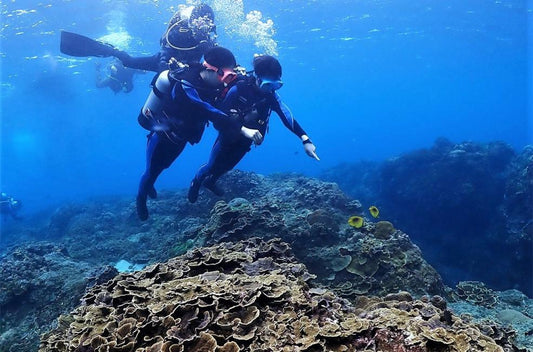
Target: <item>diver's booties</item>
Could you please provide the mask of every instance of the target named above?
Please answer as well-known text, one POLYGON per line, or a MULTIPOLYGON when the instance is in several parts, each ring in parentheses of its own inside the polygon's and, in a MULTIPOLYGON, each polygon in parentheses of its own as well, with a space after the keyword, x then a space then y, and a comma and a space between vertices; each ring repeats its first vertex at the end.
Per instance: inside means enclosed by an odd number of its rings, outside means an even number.
POLYGON ((194 203, 197 201, 200 187, 202 182, 198 179, 195 177, 191 182, 188 192, 188 198, 189 202, 194 203))
POLYGON ((208 176, 203 183, 203 186, 208 189, 215 194, 215 195, 220 197, 224 195, 224 191, 221 187, 216 184, 216 180, 212 177, 214 176, 208 176))
POLYGON ((147 220, 149 216, 148 210, 146 205, 147 199, 146 195, 137 195, 136 202, 136 206, 137 214, 140 220, 143 221, 147 220))

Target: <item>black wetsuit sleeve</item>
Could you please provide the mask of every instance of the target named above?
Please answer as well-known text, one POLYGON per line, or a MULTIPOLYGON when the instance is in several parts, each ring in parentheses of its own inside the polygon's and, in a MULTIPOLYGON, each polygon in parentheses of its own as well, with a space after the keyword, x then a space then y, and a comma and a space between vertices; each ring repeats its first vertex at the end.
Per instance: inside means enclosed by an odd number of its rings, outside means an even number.
POLYGON ((296 135, 300 137, 307 134, 299 124, 294 118, 290 110, 281 100, 278 94, 274 92, 272 99, 273 100, 272 105, 272 110, 276 112, 285 126, 290 130, 296 135))
POLYGON ((231 109, 236 107, 236 104, 239 96, 238 92, 238 88, 237 86, 233 86, 227 93, 225 97, 218 107, 223 111, 228 113, 231 109))
POLYGON ((231 118, 225 113, 219 109, 216 108, 207 102, 201 99, 196 89, 188 82, 182 81, 181 85, 183 89, 189 100, 202 109, 205 113, 208 120, 212 122, 214 126, 217 130, 222 131, 227 129, 231 130, 240 129, 240 124, 236 123, 237 121, 231 118))

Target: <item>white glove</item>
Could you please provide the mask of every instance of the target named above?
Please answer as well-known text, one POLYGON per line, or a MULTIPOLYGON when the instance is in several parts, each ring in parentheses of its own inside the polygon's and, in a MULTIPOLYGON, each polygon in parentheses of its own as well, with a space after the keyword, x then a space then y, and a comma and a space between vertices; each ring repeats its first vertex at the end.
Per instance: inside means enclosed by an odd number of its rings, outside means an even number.
POLYGON ((314 144, 308 139, 307 140, 303 142, 305 143, 303 144, 306 154, 309 156, 319 161, 320 160, 316 153, 315 152, 316 148, 314 144))
POLYGON ((261 144, 263 140, 263 136, 259 131, 259 130, 247 128, 243 126, 241 128, 241 132, 246 138, 251 139, 252 139, 256 146, 261 144))

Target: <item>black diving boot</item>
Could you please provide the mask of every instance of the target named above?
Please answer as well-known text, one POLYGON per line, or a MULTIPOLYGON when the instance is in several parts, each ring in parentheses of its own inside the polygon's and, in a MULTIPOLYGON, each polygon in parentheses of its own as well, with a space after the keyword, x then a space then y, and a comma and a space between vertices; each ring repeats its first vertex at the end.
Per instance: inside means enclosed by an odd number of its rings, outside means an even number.
POLYGON ((148 196, 139 194, 136 199, 136 206, 137 214, 140 220, 144 221, 148 219, 149 215, 146 202, 147 202, 147 197, 148 196))
POLYGON ((216 180, 214 180, 212 176, 208 176, 203 183, 203 186, 208 189, 215 194, 215 195, 220 197, 224 195, 225 192, 224 191, 221 187, 216 184, 216 180))
POLYGON ((189 202, 194 203, 197 201, 200 187, 201 185, 201 181, 195 177, 192 181, 189 188, 188 193, 188 198, 189 202))

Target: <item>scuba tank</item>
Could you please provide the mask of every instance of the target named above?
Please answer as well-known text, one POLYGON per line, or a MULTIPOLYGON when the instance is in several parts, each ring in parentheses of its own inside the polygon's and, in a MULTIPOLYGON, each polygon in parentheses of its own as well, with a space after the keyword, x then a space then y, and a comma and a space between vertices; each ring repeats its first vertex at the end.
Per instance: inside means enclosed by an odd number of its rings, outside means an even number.
POLYGON ((172 92, 177 82, 170 71, 164 71, 155 77, 152 85, 152 89, 138 117, 138 123, 146 130, 164 135, 173 143, 177 144, 181 144, 185 139, 177 133, 182 127, 184 122, 182 120, 175 118, 174 114, 170 111, 165 111, 165 107, 169 108, 167 101, 172 100, 172 92))
POLYGON ((141 126, 146 129, 153 132, 155 131, 162 130, 167 126, 163 126, 163 124, 160 120, 160 116, 163 115, 163 111, 165 95, 169 97, 169 92, 172 85, 168 75, 168 71, 164 71, 156 76, 152 85, 152 89, 138 117, 138 121, 141 126))

